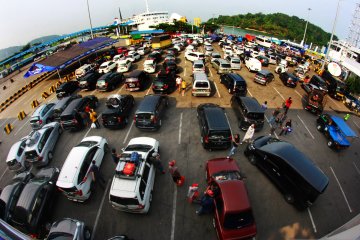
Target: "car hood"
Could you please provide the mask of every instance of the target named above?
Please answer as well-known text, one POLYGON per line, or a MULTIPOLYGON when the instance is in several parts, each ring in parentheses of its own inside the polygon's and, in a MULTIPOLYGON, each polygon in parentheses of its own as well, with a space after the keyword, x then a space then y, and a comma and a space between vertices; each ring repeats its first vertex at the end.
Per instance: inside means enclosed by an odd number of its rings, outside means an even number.
POLYGON ((227 159, 221 158, 216 158, 218 159, 213 159, 208 161, 207 164, 207 168, 210 176, 214 175, 216 173, 226 171, 239 171, 239 169, 236 164, 236 161, 231 158, 227 159))

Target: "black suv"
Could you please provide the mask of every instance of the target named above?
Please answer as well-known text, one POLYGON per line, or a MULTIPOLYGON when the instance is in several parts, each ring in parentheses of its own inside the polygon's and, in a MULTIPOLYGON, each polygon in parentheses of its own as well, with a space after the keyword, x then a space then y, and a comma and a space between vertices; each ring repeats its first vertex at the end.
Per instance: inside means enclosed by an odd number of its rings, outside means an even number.
POLYGON ((96 85, 98 78, 99 80, 100 74, 97 72, 91 72, 89 73, 88 73, 84 76, 79 79, 78 78, 79 83, 79 87, 84 90, 92 90, 96 89, 96 85))
POLYGON ((125 78, 123 74, 115 72, 109 72, 100 77, 97 81, 96 88, 101 91, 111 91, 115 89, 119 84, 125 80, 125 78))
POLYGON ((226 73, 228 74, 224 74, 220 75, 220 83, 224 84, 228 90, 229 93, 232 94, 234 93, 239 95, 242 96, 246 96, 247 92, 247 86, 246 82, 244 78, 238 74, 234 73, 226 73))
POLYGON ((294 75, 291 73, 285 72, 281 72, 279 76, 284 85, 288 87, 295 88, 298 82, 299 82, 299 78, 298 78, 294 75))
POLYGON ((56 89, 56 95, 58 99, 60 99, 66 96, 68 96, 75 92, 78 89, 79 85, 78 81, 71 81, 63 83, 56 89))
POLYGON ((121 128, 125 127, 128 122, 128 119, 135 102, 133 96, 131 95, 111 95, 107 100, 106 104, 108 108, 103 111, 102 116, 102 122, 104 127, 109 128, 121 128))
POLYGON ((41 169, 25 186, 20 195, 14 210, 14 213, 11 220, 11 224, 23 232, 35 235, 41 235, 37 238, 45 237, 42 234, 45 226, 44 226, 49 214, 52 212, 51 208, 54 201, 56 190, 56 183, 59 173, 59 169, 54 167, 49 168, 41 169))
POLYGON ((77 98, 81 98, 81 96, 79 95, 75 95, 71 96, 65 97, 58 101, 55 105, 53 109, 53 117, 55 121, 60 122, 60 117, 62 113, 66 108, 73 100, 77 98))
POLYGON ((240 129, 246 131, 251 124, 255 124, 255 130, 257 131, 262 129, 264 125, 264 111, 261 107, 261 106, 255 98, 251 97, 242 97, 234 95, 231 99, 231 105, 233 109, 238 120, 239 126, 240 129))
POLYGON ((162 123, 162 118, 164 117, 165 111, 168 106, 168 97, 163 95, 146 95, 140 104, 138 108, 135 113, 134 121, 137 128, 145 130, 157 130, 161 127, 162 123))
POLYGON ((158 52, 153 52, 149 54, 147 58, 147 60, 153 60, 158 63, 160 62, 162 57, 160 53, 158 52))
POLYGON ((125 81, 125 84, 126 90, 131 91, 137 91, 145 89, 145 88, 150 81, 150 77, 149 76, 145 71, 141 70, 134 70, 128 75, 125 81))
POLYGON ((85 127, 84 126, 84 120, 81 116, 81 113, 85 111, 86 106, 88 106, 92 109, 96 108, 98 104, 98 99, 93 95, 89 95, 82 98, 79 98, 72 101, 61 114, 60 119, 61 124, 64 129, 79 130, 80 130, 85 127))
POLYGON ((164 71, 165 70, 169 72, 171 71, 176 73, 177 71, 177 64, 173 61, 165 61, 163 64, 164 71))
POLYGON ((329 92, 328 91, 327 85, 325 81, 324 79, 323 81, 323 78, 317 75, 313 75, 309 82, 309 84, 312 84, 316 86, 322 91, 325 93, 329 92))
POLYGON ((231 131, 225 111, 218 105, 210 103, 206 103, 198 106, 197 109, 197 115, 200 127, 201 137, 201 142, 204 148, 209 150, 218 149, 226 149, 230 147, 232 138, 231 131))
POLYGON ((163 71, 163 70, 159 72, 157 76, 153 82, 153 84, 152 88, 154 93, 159 93, 168 94, 172 92, 176 89, 176 77, 175 73, 171 71, 169 72, 163 71))

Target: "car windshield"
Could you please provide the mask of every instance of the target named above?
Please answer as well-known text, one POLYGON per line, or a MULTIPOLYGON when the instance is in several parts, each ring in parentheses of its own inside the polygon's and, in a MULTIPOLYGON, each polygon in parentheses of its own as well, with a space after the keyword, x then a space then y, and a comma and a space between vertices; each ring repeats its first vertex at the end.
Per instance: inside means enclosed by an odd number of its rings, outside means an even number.
POLYGON ((194 64, 194 68, 203 68, 205 66, 202 64, 194 64))
POLYGON ((225 63, 220 65, 224 68, 231 68, 231 65, 227 63, 225 63))
POLYGON ((128 65, 126 63, 123 63, 119 64, 119 67, 126 67, 128 65))
POLYGON ((132 144, 134 145, 130 145, 126 147, 124 151, 128 152, 128 151, 132 152, 130 151, 148 152, 151 148, 152 150, 152 146, 143 144, 132 144))
POLYGON ((93 141, 84 141, 80 143, 76 146, 79 147, 91 147, 97 144, 97 142, 93 141))
POLYGON ((212 176, 215 180, 219 181, 234 180, 241 180, 242 178, 239 172, 237 171, 221 171, 216 173, 212 176))
POLYGON ((98 85, 102 85, 105 84, 105 80, 98 80, 97 83, 98 85))
POLYGON ((198 88, 208 88, 209 86, 208 82, 202 81, 198 81, 195 83, 195 87, 198 88))
POLYGON ((240 229, 247 226, 252 224, 254 221, 254 219, 251 211, 245 211, 245 212, 229 214, 226 214, 224 218, 224 228, 229 229, 240 229))
POLYGON ((151 64, 144 64, 144 67, 151 68, 153 68, 153 65, 151 64))
POLYGON ((53 233, 46 238, 49 240, 70 240, 74 239, 74 236, 72 234, 66 233, 59 233, 55 232, 53 233))
POLYGON ((238 59, 234 59, 233 58, 232 63, 237 64, 241 63, 240 62, 240 60, 238 59))

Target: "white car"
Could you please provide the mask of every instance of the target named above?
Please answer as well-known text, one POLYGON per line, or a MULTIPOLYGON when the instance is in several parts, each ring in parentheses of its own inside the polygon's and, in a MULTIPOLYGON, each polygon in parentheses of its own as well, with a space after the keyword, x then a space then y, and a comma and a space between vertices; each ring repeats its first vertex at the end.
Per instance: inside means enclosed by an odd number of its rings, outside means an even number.
POLYGON ((13 144, 7 156, 6 163, 10 171, 21 172, 27 169, 30 165, 26 160, 25 162, 25 152, 24 150, 26 146, 26 142, 27 138, 26 137, 13 144))
POLYGON ((251 73, 251 71, 252 71, 256 72, 261 71, 261 67, 262 67, 261 63, 258 59, 249 57, 248 57, 246 58, 245 59, 245 65, 251 73))
POLYGON ((141 56, 140 54, 134 51, 130 51, 126 57, 127 60, 128 58, 131 62, 135 62, 139 60, 140 60, 141 56))
POLYGON ((192 62, 198 60, 203 60, 205 59, 205 55, 203 53, 199 52, 186 52, 185 55, 185 59, 192 62))
POLYGON ((185 48, 186 52, 191 52, 195 51, 195 47, 193 45, 189 45, 185 48))
POLYGON ((175 50, 176 48, 179 53, 182 49, 181 45, 177 44, 174 45, 175 50))
POLYGON ((210 42, 206 41, 204 43, 205 48, 207 46, 212 46, 212 44, 210 42))
POLYGON ((112 61, 107 61, 103 63, 102 63, 99 68, 98 72, 101 73, 107 73, 114 70, 115 69, 117 65, 116 62, 112 61))
POLYGON ((147 137, 139 137, 131 139, 127 147, 121 150, 123 151, 119 159, 112 182, 109 195, 109 202, 117 210, 135 213, 148 213, 152 199, 152 195, 155 178, 155 169, 150 160, 151 155, 155 151, 159 152, 159 143, 156 139, 147 137))
POLYGON ((144 69, 144 71, 148 73, 154 73, 156 70, 156 62, 153 60, 145 60, 144 65, 143 63, 144 69))
POLYGON ((143 55, 148 54, 150 51, 150 49, 146 47, 141 47, 137 49, 137 53, 142 56, 143 55))
POLYGON ((121 73, 128 72, 130 70, 132 63, 129 59, 125 59, 123 60, 119 60, 117 64, 117 72, 121 73))
POLYGON ((119 55, 115 55, 113 58, 113 61, 116 62, 120 60, 121 60, 125 59, 125 55, 123 54, 117 54, 119 55))
POLYGON ((77 146, 72 148, 65 161, 63 165, 57 181, 56 185, 61 192, 70 200, 74 201, 83 202, 89 198, 91 194, 91 185, 93 181, 91 172, 89 172, 92 164, 93 159, 96 163, 96 167, 100 168, 102 162, 105 154, 108 150, 108 144, 105 138, 98 136, 85 137, 77 146))
POLYGON ((259 52, 254 50, 252 50, 250 54, 250 56, 253 58, 257 58, 255 57, 259 56, 259 52))
POLYGON ((212 55, 210 54, 213 53, 214 50, 212 46, 206 46, 204 47, 205 51, 205 55, 208 56, 212 55))

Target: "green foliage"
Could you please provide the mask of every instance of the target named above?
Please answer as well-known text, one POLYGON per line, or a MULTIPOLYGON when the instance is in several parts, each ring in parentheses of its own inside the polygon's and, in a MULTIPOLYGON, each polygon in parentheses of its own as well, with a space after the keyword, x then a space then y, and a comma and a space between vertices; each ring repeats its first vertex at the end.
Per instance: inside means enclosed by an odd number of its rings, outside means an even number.
POLYGON ((346 81, 346 86, 347 84, 348 89, 351 93, 360 94, 360 77, 354 74, 351 74, 346 81))
POLYGON ((212 21, 210 20, 206 23, 201 23, 200 25, 200 29, 203 29, 205 25, 205 27, 204 32, 207 33, 207 32, 214 33, 218 28, 219 30, 219 25, 215 24, 212 24, 212 21))
POLYGON ((30 49, 31 45, 29 42, 28 44, 27 44, 23 47, 22 48, 19 52, 22 52, 27 50, 30 49))
MULTIPOLYGON (((298 42, 302 40, 306 23, 306 20, 298 18, 297 16, 289 16, 285 14, 281 13, 268 14, 258 13, 254 14, 248 13, 243 15, 225 16, 221 15, 217 18, 208 20, 207 24, 214 22, 215 24, 222 25, 234 26, 239 27, 244 29, 249 28, 261 31, 264 31, 281 39, 288 39, 292 41, 294 40, 298 42)), ((308 25, 306 37, 305 42, 309 43, 311 42, 317 45, 326 45, 330 38, 331 34, 326 32, 319 27, 309 22, 308 25)), ((338 39, 335 35, 334 40, 338 39)))
POLYGON ((195 26, 191 27, 193 26, 190 24, 179 21, 174 21, 174 24, 168 24, 162 23, 158 25, 155 26, 151 26, 152 28, 164 30, 166 32, 179 32, 177 31, 188 33, 192 33, 192 27, 195 34, 197 31, 197 27, 195 26))

